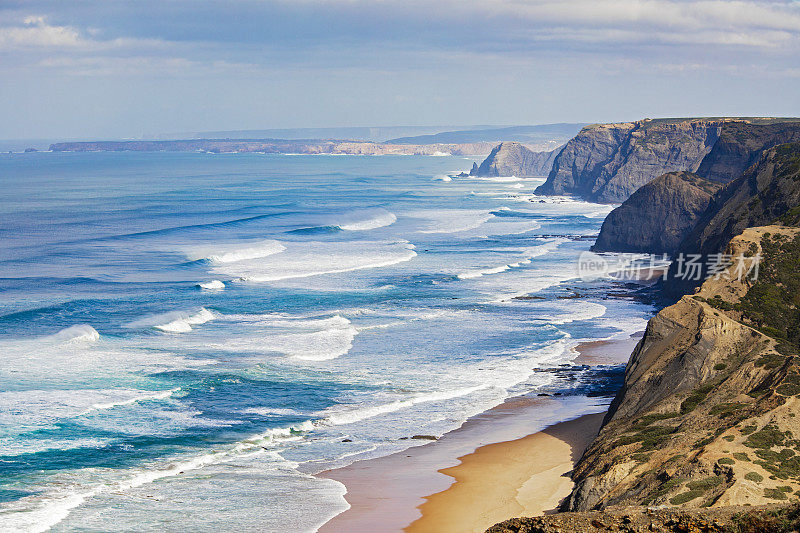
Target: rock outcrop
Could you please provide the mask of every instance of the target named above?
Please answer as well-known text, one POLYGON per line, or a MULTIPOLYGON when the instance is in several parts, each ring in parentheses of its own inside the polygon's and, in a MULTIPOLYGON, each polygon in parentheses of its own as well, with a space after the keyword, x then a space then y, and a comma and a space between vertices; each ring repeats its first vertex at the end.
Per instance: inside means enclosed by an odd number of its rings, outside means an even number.
POLYGON ((576 487, 564 506, 568 511, 586 511, 624 506, 718 507, 797 500, 800 487, 800 418, 794 416, 800 407, 800 367, 797 356, 800 316, 793 300, 800 289, 800 229, 781 226, 750 228, 730 242, 728 253, 752 258, 761 255, 761 275, 756 282, 749 275, 738 279, 731 267, 725 275, 707 280, 698 293, 662 310, 650 321, 627 366, 624 385, 613 402, 602 430, 573 471, 576 487))
MULTIPOLYGON (((768 224, 781 219, 783 223, 794 225, 800 220, 800 143, 796 142, 774 147, 763 152, 757 163, 737 179, 728 184, 716 194, 706 211, 677 249, 678 254, 700 254, 704 257, 722 252, 730 240, 748 227, 768 224)), ((667 292, 675 297, 689 292, 700 283, 692 280, 681 280, 676 276, 678 264, 673 263, 664 286, 667 292)))
POLYGON ((757 124, 746 122, 728 122, 723 125, 721 134, 711 150, 698 167, 697 173, 705 178, 722 183, 727 183, 733 178, 738 177, 758 160, 763 151, 776 145, 781 144, 800 141, 800 122, 785 122, 761 124, 757 124))
POLYGON ((757 160, 762 151, 777 144, 800 140, 800 119, 740 118, 714 118, 710 119, 669 119, 645 120, 629 123, 592 125, 585 128, 565 146, 556 159, 547 182, 537 189, 537 194, 559 195, 566 194, 576 195, 588 200, 602 202, 622 202, 640 187, 661 174, 672 171, 689 171, 716 182, 726 183, 736 178, 757 160))
POLYGON ((714 194, 719 190, 720 186, 689 172, 671 172, 657 177, 640 188, 606 217, 592 251, 599 252, 622 252, 664 254, 672 254, 692 229, 697 221, 705 212, 714 194))
POLYGON ((486 159, 476 169, 475 165, 469 175, 474 176, 486 176, 490 177, 503 176, 532 177, 543 177, 548 175, 553 167, 553 163, 561 148, 546 152, 534 152, 524 145, 517 142, 503 142, 494 148, 486 159))
POLYGON ((555 160, 547 181, 536 190, 537 194, 553 195, 570 194, 592 201, 608 203, 622 202, 640 187, 655 177, 671 171, 695 171, 716 142, 724 120, 692 119, 659 119, 616 124, 600 124, 586 127, 563 148, 555 160))

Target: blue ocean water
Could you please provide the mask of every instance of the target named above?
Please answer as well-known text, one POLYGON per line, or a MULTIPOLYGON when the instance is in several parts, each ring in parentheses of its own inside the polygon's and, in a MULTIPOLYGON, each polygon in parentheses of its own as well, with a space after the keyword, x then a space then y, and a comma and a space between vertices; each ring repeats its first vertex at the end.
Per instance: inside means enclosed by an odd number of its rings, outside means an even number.
POLYGON ((589 246, 610 206, 531 194, 540 179, 449 177, 473 164, 460 157, 285 156, 256 154, 133 153, 36 153, 0 155, 0 530, 19 531, 204 531, 216 528, 273 531, 311 531, 346 507, 339 482, 313 477, 319 471, 419 444, 402 438, 415 434, 442 434, 512 395, 576 388, 546 369, 573 361, 578 341, 628 335, 642 328, 651 309, 643 304, 606 298, 608 283, 576 280, 575 260, 589 246), (577 289, 586 297, 566 300, 577 289))

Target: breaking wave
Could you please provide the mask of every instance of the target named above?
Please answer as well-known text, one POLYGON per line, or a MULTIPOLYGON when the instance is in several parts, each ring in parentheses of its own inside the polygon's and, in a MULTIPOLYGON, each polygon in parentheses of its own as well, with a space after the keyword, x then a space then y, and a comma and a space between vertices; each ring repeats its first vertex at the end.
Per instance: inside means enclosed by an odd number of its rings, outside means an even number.
POLYGON ((152 327, 159 330, 172 333, 182 333, 192 331, 192 325, 201 325, 214 319, 215 315, 210 311, 204 308, 201 308, 195 312, 181 311, 176 311, 145 317, 128 324, 127 327, 131 328, 146 327, 152 327))

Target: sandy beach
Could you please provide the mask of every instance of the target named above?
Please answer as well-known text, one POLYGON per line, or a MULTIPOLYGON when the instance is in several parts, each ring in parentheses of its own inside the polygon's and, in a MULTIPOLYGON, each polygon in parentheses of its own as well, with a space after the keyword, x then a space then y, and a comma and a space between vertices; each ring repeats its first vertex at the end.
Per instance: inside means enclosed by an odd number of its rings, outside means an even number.
POLYGON ((411 533, 423 533, 435 531, 440 533, 481 532, 496 523, 515 516, 535 516, 554 510, 572 489, 572 482, 568 475, 585 449, 597 434, 604 415, 600 413, 557 424, 545 430, 520 439, 483 446, 472 453, 460 458, 461 464, 440 471, 456 480, 447 490, 428 496, 420 509, 422 516, 404 530, 411 533))
MULTIPOLYGON (((514 516, 533 516, 553 510, 572 488, 572 482, 567 475, 599 429, 607 406, 583 398, 525 396, 510 399, 496 407, 469 419, 465 424, 436 441, 377 459, 359 461, 349 466, 318 474, 342 482, 347 488, 346 499, 351 507, 324 525, 320 532, 408 531, 414 533, 483 531, 493 524, 514 516)), ((639 332, 627 338, 589 342, 577 346, 576 364, 624 364, 641 336, 639 332)))

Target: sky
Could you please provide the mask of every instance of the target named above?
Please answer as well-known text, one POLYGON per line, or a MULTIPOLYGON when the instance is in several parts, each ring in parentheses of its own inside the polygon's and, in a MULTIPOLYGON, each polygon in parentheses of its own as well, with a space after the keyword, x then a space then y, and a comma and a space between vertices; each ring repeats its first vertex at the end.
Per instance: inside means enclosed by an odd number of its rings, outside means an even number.
POLYGON ((574 0, 156 0, 0 0, 0 139, 56 138, 71 139, 144 138, 175 132, 316 127, 464 124, 534 124, 558 122, 608 122, 674 116, 800 116, 800 1, 574 0))

